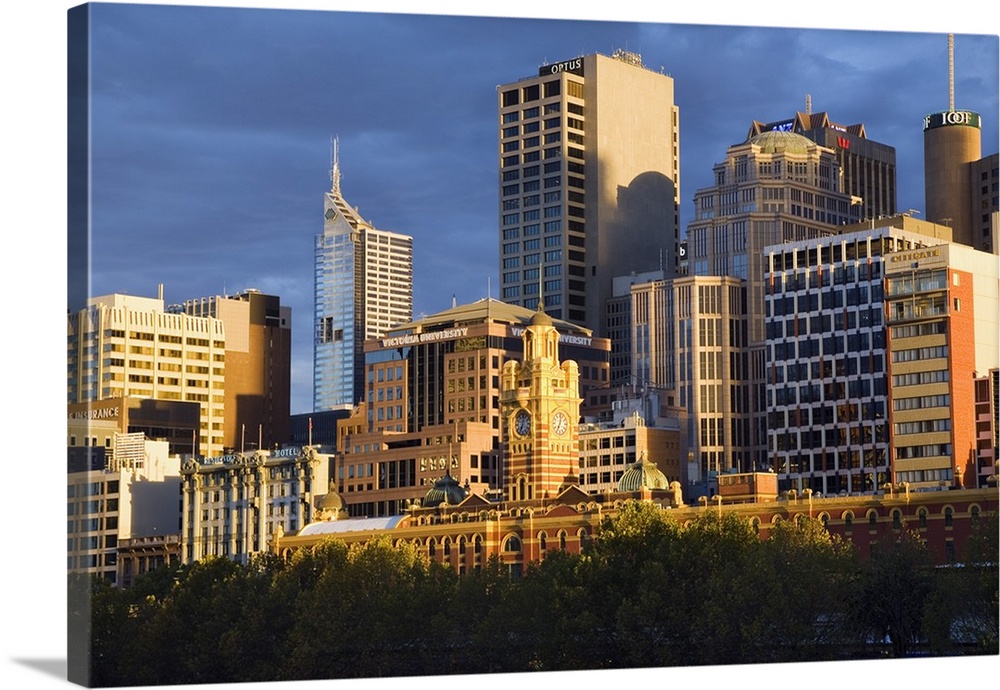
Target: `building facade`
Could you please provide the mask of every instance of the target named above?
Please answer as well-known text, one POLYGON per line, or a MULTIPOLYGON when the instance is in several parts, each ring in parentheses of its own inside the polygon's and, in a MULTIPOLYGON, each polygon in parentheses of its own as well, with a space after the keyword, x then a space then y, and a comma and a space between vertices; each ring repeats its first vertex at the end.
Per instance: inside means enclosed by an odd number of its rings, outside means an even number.
POLYGON ((194 452, 208 454, 221 453, 225 445, 226 332, 222 319, 167 312, 164 308, 161 289, 159 298, 150 298, 119 294, 90 298, 86 308, 68 316, 68 349, 67 403, 92 405, 99 401, 126 397, 198 403, 200 411, 200 423, 194 452))
POLYGON ((888 369, 891 376, 889 417, 893 483, 906 482, 912 487, 958 486, 972 488, 982 485, 997 472, 995 466, 984 466, 977 451, 979 440, 977 418, 981 415, 983 392, 977 393, 977 383, 1000 365, 1000 270, 996 256, 954 243, 895 253, 887 259, 886 280, 888 369))
POLYGON ((218 318, 223 322, 226 335, 224 404, 227 412, 223 429, 223 445, 229 451, 273 447, 288 441, 290 430, 291 308, 281 305, 279 297, 263 294, 253 288, 232 296, 218 296, 186 301, 183 306, 184 312, 190 316, 218 318))
POLYGON ((673 78, 643 66, 640 55, 618 50, 611 56, 593 54, 542 66, 535 75, 498 87, 500 194, 500 252, 501 300, 535 310, 541 296, 548 314, 586 327, 604 337, 604 304, 612 295, 612 277, 636 271, 663 269, 672 276, 676 270, 679 214, 679 113, 674 101, 673 78))
POLYGON ((709 492, 719 474, 749 470, 767 464, 764 448, 755 440, 762 435, 754 426, 748 334, 749 324, 746 282, 737 278, 693 275, 669 280, 636 284, 631 287, 632 337, 632 376, 637 382, 673 392, 675 404, 685 412, 685 491, 692 491, 692 485, 704 485, 700 493, 709 492))
POLYGON ((105 464, 103 454, 95 454, 86 467, 71 467, 67 475, 67 572, 80 572, 99 576, 116 585, 121 584, 120 546, 128 540, 145 538, 158 541, 179 536, 178 498, 180 483, 180 457, 169 454, 167 442, 147 440, 140 434, 117 434, 110 449, 118 460, 113 466, 105 464))
POLYGON ((842 234, 767 247, 766 337, 768 458, 782 489, 808 490, 826 495, 870 491, 892 480, 890 474, 889 394, 890 389, 884 283, 888 262, 894 253, 938 243, 934 233, 948 235, 948 228, 901 216, 861 225, 872 227, 847 226, 842 234))
POLYGON ((344 198, 341 192, 339 162, 335 148, 331 190, 324 195, 324 231, 315 237, 313 388, 313 411, 349 408, 361 401, 364 394, 364 341, 382 336, 389 328, 412 319, 413 297, 413 244, 412 237, 374 228, 344 198))
POLYGON ((299 530, 313 519, 314 497, 328 492, 330 484, 330 457, 311 448, 290 446, 281 449, 199 458, 187 458, 180 466, 180 557, 182 563, 192 563, 208 557, 224 557, 245 564, 253 554, 266 550, 275 533, 299 530))

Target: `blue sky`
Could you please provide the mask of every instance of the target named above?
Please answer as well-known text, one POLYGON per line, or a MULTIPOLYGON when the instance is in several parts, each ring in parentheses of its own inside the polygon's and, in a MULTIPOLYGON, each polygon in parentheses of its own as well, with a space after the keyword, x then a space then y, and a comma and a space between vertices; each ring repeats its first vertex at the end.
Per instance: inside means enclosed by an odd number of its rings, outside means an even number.
MULTIPOLYGON (((980 0, 893 16, 863 0, 827 4, 689 3, 543 3, 509 0, 499 6, 508 17, 560 18, 564 21, 469 20, 243 12, 108 8, 95 30, 94 119, 94 291, 153 295, 162 281, 168 302, 252 287, 275 291, 295 310, 294 412, 309 406, 312 236, 321 229, 322 195, 329 186, 330 136, 340 135, 344 193, 378 227, 412 234, 417 240, 417 311, 430 312, 487 294, 487 278, 496 272, 495 85, 534 73, 541 62, 624 47, 674 76, 681 113, 681 189, 683 226, 690 217, 694 190, 707 185, 711 167, 745 134, 751 119, 779 119, 804 108, 805 96, 840 123, 864 122, 871 138, 896 146, 900 168, 899 207, 922 209, 922 116, 947 106, 946 32, 956 32, 956 103, 984 116, 983 154, 997 151, 997 21, 992 3, 980 0), (740 30, 719 26, 818 27, 876 32, 740 30), (568 22, 568 13, 607 24, 568 22)), ((6 377, 10 463, 32 463, 31 483, 7 492, 3 506, 9 553, 32 554, 32 568, 6 568, 3 607, 8 619, 4 676, 31 687, 61 686, 65 651, 62 599, 65 521, 44 499, 61 487, 65 340, 65 14, 72 1, 4 2, 0 27, 4 94, 6 248, 1 272, 9 302, 3 360, 29 362, 11 369, 6 377)), ((933 687, 953 664, 921 660, 921 665, 855 668, 879 681, 905 673, 909 687, 933 687)), ((398 2, 299 0, 283 5, 310 10, 417 11, 398 2)), ((836 687, 845 668, 810 665, 778 672, 783 677, 807 678, 811 688, 836 687)), ((740 686, 757 688, 774 681, 775 668, 738 669, 740 686)), ((960 670, 971 678, 998 672, 996 658, 963 660, 960 670)), ((418 11, 443 14, 469 11, 470 3, 420 2, 418 11)), ((704 682, 704 670, 672 668, 656 680, 704 682)), ((218 0, 184 5, 274 7, 276 2, 218 0)), ((730 679, 725 669, 711 669, 712 679, 730 679)), ((545 682, 528 675, 517 682, 545 682)))
MULTIPOLYGON (((497 292, 496 85, 535 73, 540 64, 621 47, 641 54, 646 65, 672 74, 681 115, 681 233, 690 219, 694 189, 710 185, 712 165, 724 159, 727 146, 743 141, 752 120, 777 120, 805 109, 808 93, 814 112, 827 111, 839 124, 865 123, 869 137, 897 147, 899 209, 923 209, 921 117, 947 107, 947 34, 715 26, 648 22, 446 16, 302 10, 97 4, 92 7, 93 293, 125 292, 152 296, 163 282, 167 303, 254 287, 279 296, 293 309, 293 412, 310 411, 312 241, 322 226, 322 196, 330 185, 331 136, 339 137, 343 193, 377 227, 415 236, 415 313, 430 313, 497 292)), ((956 104, 987 115, 983 152, 996 152, 997 37, 959 35, 956 39, 956 104)))

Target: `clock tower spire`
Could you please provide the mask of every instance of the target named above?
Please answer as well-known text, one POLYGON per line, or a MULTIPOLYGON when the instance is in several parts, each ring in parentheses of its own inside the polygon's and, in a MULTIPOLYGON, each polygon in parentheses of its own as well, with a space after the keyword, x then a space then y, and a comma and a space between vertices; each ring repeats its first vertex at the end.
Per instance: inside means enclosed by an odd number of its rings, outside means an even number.
POLYGON ((500 399, 501 415, 504 426, 504 472, 507 500, 520 501, 553 497, 565 483, 566 468, 578 466, 578 428, 580 403, 578 367, 576 361, 559 361, 559 335, 551 318, 543 312, 542 301, 523 333, 523 361, 507 361, 503 368, 500 399))

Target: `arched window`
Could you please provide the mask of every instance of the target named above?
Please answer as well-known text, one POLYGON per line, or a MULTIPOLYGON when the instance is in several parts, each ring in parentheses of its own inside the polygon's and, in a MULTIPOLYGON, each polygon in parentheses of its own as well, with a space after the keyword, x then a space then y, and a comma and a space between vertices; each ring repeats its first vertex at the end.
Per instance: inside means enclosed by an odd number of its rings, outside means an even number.
POLYGON ((953 509, 949 506, 944 509, 945 525, 946 528, 949 528, 953 526, 953 509))
POLYGON ((480 535, 476 535, 473 540, 474 552, 477 555, 481 555, 482 551, 482 539, 480 535))
POLYGON ((517 536, 511 535, 504 541, 502 551, 510 553, 514 553, 521 552, 521 541, 517 536))
POLYGON ((428 554, 431 558, 436 556, 436 541, 434 538, 430 538, 427 545, 428 550, 428 554))
POLYGON ((852 530, 853 522, 853 514, 848 511, 843 516, 845 533, 850 534, 852 530))
POLYGON ((970 515, 973 522, 978 522, 980 515, 980 509, 978 505, 973 505, 970 509, 970 515))
POLYGON ((560 531, 559 534, 560 550, 566 551, 566 538, 567 536, 565 531, 560 531))
POLYGON ((901 511, 895 508, 892 512, 892 523, 893 529, 897 531, 901 530, 901 511))
POLYGON ((461 535, 458 540, 459 554, 464 556, 466 552, 466 537, 461 535))
POLYGON ((760 531, 760 519, 756 516, 751 519, 751 525, 754 533, 759 535, 760 531))
POLYGON ((443 556, 447 557, 451 555, 451 541, 449 537, 444 537, 443 542, 443 556))
POLYGON ((539 547, 542 552, 546 551, 547 547, 547 536, 545 532, 541 532, 539 535, 539 547))
POLYGON ((867 514, 869 526, 869 530, 873 531, 877 529, 877 512, 874 510, 869 510, 867 514))
POLYGON ((926 529, 927 525, 927 510, 922 507, 918 511, 918 525, 920 529, 926 529))
POLYGON ((819 514, 819 518, 824 528, 828 530, 829 526, 830 516, 826 512, 819 514))

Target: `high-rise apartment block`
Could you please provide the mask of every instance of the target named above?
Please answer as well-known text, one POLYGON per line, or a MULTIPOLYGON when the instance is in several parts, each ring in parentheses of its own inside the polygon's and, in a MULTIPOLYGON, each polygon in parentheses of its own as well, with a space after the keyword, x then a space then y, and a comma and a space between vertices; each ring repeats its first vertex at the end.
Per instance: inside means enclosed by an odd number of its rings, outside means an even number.
POLYGON ((645 67, 639 55, 619 50, 611 56, 593 54, 539 67, 538 74, 498 87, 501 299, 534 310, 542 296, 547 314, 585 326, 597 335, 605 335, 605 301, 612 296, 612 278, 632 272, 663 269, 672 277, 676 268, 678 249, 679 179, 679 116, 672 77, 645 67))
POLYGON ((995 474, 995 466, 981 464, 977 447, 981 439, 977 424, 985 396, 977 389, 1000 363, 1000 269, 996 256, 953 242, 889 255, 886 268, 889 371, 891 376, 889 416, 893 482, 906 482, 912 487, 957 486, 969 488, 983 486, 988 477, 995 474))
POLYGON ((197 402, 200 407, 200 427, 194 452, 211 455, 222 452, 225 444, 226 333, 222 319, 167 312, 160 291, 161 297, 150 298, 119 294, 89 298, 87 307, 76 313, 68 315, 68 357, 67 402, 89 404, 113 398, 150 398, 159 400, 197 402))
POLYGON ((413 246, 412 237, 375 228, 361 217, 357 210, 346 202, 341 193, 339 164, 335 148, 331 190, 324 197, 324 228, 315 238, 315 299, 313 397, 313 411, 350 408, 362 400, 364 393, 364 341, 382 336, 391 326, 411 320, 413 304, 413 246))
POLYGON ((291 308, 281 305, 279 296, 266 295, 255 289, 249 289, 232 296, 217 296, 187 301, 183 306, 185 313, 193 316, 212 317, 222 320, 226 334, 225 347, 226 376, 224 394, 226 413, 223 438, 226 449, 238 450, 276 447, 289 439, 291 347, 291 308))
POLYGON ((834 151, 843 175, 843 191, 861 200, 860 219, 877 218, 895 215, 897 202, 895 148, 868 138, 864 124, 843 125, 832 121, 826 112, 816 113, 808 112, 797 112, 792 118, 765 123, 754 121, 750 128, 748 139, 768 131, 791 131, 834 151))

